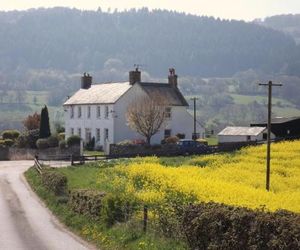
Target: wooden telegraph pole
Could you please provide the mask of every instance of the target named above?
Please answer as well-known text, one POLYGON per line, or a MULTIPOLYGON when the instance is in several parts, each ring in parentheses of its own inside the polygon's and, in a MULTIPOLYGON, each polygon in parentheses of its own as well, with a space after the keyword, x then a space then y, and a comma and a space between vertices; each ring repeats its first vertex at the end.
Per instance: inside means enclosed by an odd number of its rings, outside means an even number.
POLYGON ((267 153, 266 172, 266 188, 268 192, 270 189, 270 168, 271 150, 271 125, 272 99, 272 87, 275 86, 282 86, 282 84, 275 84, 271 82, 273 81, 269 81, 267 84, 263 84, 261 83, 258 85, 263 86, 268 86, 268 112, 267 131, 267 153))
POLYGON ((192 139, 195 140, 197 139, 196 126, 196 102, 199 98, 194 97, 190 99, 193 100, 194 114, 194 129, 192 139))

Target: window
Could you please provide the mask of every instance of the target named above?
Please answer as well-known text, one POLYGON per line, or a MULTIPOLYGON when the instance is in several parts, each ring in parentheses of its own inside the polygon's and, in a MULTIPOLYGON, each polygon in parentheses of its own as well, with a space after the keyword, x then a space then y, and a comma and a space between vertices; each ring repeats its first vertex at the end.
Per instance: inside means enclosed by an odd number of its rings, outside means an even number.
POLYGON ((82 113, 81 106, 79 106, 78 109, 78 118, 81 118, 82 113))
POLYGON ((251 136, 247 136, 247 141, 251 141, 251 136))
POLYGON ((71 135, 74 135, 74 128, 71 128, 71 135))
POLYGON ((263 133, 263 140, 267 140, 267 133, 263 133))
POLYGON ((101 118, 101 106, 97 106, 97 118, 101 118))
POLYGON ((78 128, 78 135, 81 139, 81 128, 78 128))
POLYGON ((165 129, 164 132, 164 138, 167 138, 171 136, 171 129, 165 129))
POLYGON ((166 107, 165 110, 165 116, 167 119, 171 119, 171 107, 166 107))
POLYGON ((109 107, 107 106, 105 106, 105 119, 108 119, 109 115, 109 107))
POLYGON ((86 142, 90 142, 92 138, 91 137, 91 129, 90 128, 86 128, 85 131, 85 138, 86 142))
POLYGON ((104 139, 107 140, 108 140, 109 136, 109 130, 106 128, 105 127, 104 134, 104 139))
POLYGON ((74 118, 74 108, 75 107, 71 106, 70 118, 74 118))
POLYGON ((87 108, 87 118, 91 118, 91 108, 89 105, 87 108))
POLYGON ((99 142, 101 138, 100 137, 100 130, 98 127, 96 130, 96 141, 99 142))

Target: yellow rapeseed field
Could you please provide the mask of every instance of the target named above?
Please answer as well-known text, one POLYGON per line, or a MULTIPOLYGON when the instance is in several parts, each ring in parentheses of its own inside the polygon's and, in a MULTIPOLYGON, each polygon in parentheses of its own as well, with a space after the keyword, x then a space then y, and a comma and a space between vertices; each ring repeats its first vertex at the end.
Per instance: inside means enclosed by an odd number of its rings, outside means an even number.
MULTIPOLYGON (((127 165, 120 165, 115 168, 110 169, 109 177, 115 188, 120 188, 127 195, 136 197, 139 201, 153 205, 162 204, 170 200, 183 203, 204 201, 205 202, 213 201, 230 205, 273 211, 280 209, 284 209, 300 213, 300 141, 272 144, 271 179, 271 192, 265 191, 265 157, 266 147, 264 146, 246 148, 234 154, 226 154, 202 156, 193 158, 185 165, 178 167, 170 167, 161 165, 158 158, 152 157, 142 158, 127 165)), ((106 181, 103 175, 99 177, 99 181, 106 181)))

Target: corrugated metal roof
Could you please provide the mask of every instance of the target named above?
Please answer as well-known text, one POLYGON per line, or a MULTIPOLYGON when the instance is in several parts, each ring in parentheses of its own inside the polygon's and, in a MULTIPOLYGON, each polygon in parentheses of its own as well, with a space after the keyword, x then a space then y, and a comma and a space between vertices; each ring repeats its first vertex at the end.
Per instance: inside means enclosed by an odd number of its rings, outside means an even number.
MULTIPOLYGON (((271 119, 271 123, 274 124, 279 124, 288 122, 296 120, 299 120, 300 118, 300 117, 275 117, 271 119)), ((259 123, 251 124, 251 126, 260 125, 260 126, 263 125, 267 124, 266 120, 265 122, 259 123)))
POLYGON ((221 131, 218 135, 233 135, 250 136, 256 136, 263 132, 266 128, 264 127, 227 127, 221 131))
POLYGON ((130 82, 127 82, 123 83, 108 83, 92 85, 89 89, 82 89, 78 90, 75 94, 64 103, 64 105, 85 104, 110 104, 114 103, 126 92, 133 86, 128 83, 130 82))
POLYGON ((189 106, 187 102, 179 90, 176 88, 167 83, 156 83, 150 82, 152 83, 146 82, 141 82, 140 85, 147 94, 151 97, 151 96, 160 95, 164 97, 168 103, 169 105, 176 106, 189 106))

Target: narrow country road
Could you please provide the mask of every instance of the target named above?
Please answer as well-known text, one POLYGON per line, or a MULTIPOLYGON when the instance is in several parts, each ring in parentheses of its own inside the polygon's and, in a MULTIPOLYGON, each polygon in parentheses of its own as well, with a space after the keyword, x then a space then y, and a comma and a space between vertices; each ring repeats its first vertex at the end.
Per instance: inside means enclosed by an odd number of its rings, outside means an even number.
POLYGON ((49 211, 40 201, 34 193, 30 189, 23 176, 24 171, 33 165, 33 161, 0 161, 0 249, 9 250, 20 249, 29 250, 74 250, 89 249, 93 248, 89 246, 79 238, 66 230, 49 211))

